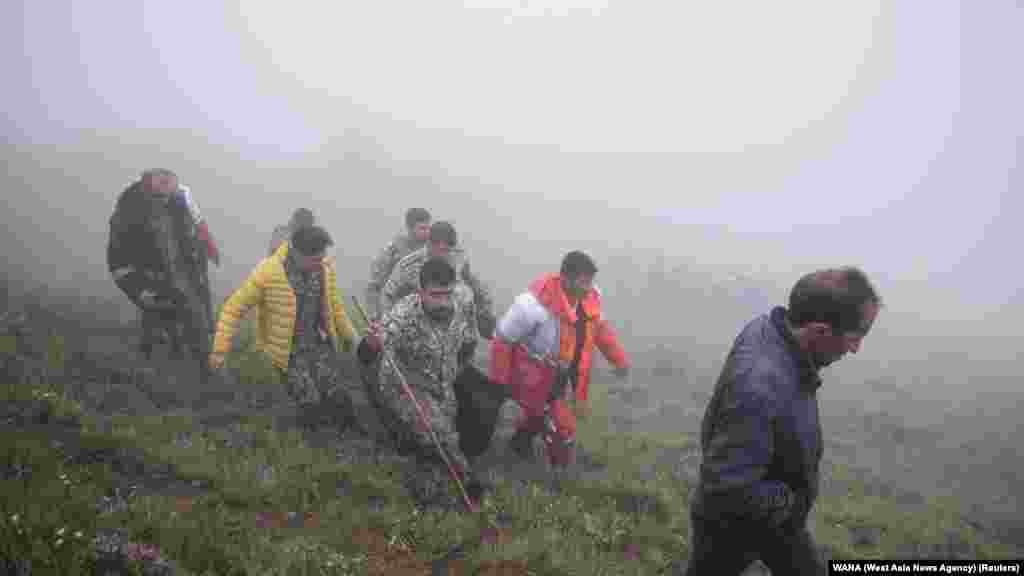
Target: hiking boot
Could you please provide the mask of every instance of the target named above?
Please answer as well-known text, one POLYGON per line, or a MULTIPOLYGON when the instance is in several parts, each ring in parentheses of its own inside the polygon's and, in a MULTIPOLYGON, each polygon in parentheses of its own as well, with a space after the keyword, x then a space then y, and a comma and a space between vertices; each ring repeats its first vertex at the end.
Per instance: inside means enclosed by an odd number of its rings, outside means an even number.
POLYGON ((552 468, 566 469, 575 463, 575 446, 572 438, 566 438, 557 432, 545 434, 544 441, 547 460, 552 468))
POLYGON ((214 376, 214 373, 205 362, 200 365, 199 370, 199 381, 201 385, 205 387, 210 383, 214 376))
POLYGON ((493 491, 493 487, 484 481, 477 478, 473 478, 468 481, 465 486, 466 492, 473 507, 478 509, 482 504, 484 499, 493 491))

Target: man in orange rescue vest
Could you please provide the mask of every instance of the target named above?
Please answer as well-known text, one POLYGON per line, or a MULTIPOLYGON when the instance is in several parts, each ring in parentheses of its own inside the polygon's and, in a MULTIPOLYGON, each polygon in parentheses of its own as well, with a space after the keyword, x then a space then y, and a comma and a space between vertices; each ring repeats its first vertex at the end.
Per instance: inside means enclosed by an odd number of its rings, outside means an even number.
POLYGON ((566 466, 571 460, 577 417, 585 417, 589 412, 588 389, 595 345, 615 368, 616 377, 625 378, 630 366, 630 360, 612 328, 602 314, 600 291, 592 284, 598 269, 592 259, 582 252, 574 251, 564 256, 559 274, 546 274, 533 282, 527 291, 519 295, 497 325, 492 343, 490 378, 494 382, 510 386, 511 397, 522 406, 523 414, 510 446, 522 456, 527 457, 535 435, 543 432, 549 461, 554 466, 566 466), (574 395, 576 412, 569 409, 569 400, 574 395))

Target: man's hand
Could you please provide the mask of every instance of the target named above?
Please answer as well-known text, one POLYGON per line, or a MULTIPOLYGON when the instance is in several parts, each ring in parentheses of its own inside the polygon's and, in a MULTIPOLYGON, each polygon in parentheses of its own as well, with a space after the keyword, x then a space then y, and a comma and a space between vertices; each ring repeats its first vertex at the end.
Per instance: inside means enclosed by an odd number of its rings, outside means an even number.
POLYGON ((171 310, 175 308, 175 303, 171 300, 158 298, 155 292, 151 290, 143 290, 139 295, 137 302, 138 305, 145 310, 171 310))
POLYGON ((574 411, 577 418, 581 420, 585 420, 589 418, 592 412, 589 399, 585 400, 576 397, 574 405, 574 411))
POLYGON ((152 291, 148 290, 144 290, 139 293, 137 300, 138 305, 143 308, 146 309, 154 308, 156 305, 156 294, 152 291))
POLYGON ((782 531, 788 533, 795 533, 804 527, 801 523, 806 522, 807 516, 809 512, 810 505, 805 494, 797 492, 790 492, 790 496, 791 502, 788 507, 788 513, 784 514, 780 514, 781 518, 776 523, 782 531))
POLYGON ((216 353, 211 353, 208 358, 208 363, 210 370, 214 371, 218 370, 222 368, 225 362, 225 355, 216 353))

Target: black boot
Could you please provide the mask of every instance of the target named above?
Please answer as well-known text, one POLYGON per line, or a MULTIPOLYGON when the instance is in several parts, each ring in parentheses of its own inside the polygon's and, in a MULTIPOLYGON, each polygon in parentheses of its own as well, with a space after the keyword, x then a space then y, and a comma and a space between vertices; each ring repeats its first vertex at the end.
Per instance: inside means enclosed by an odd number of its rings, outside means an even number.
POLYGON ((465 488, 468 496, 474 505, 479 506, 487 495, 491 493, 493 489, 486 481, 475 475, 470 475, 466 481, 465 488))
POLYGON ((216 374, 214 370, 212 370, 209 364, 208 354, 202 349, 193 349, 191 352, 192 361, 196 363, 198 370, 200 384, 205 387, 207 385, 213 380, 216 374))
POLYGON ((508 443, 509 448, 518 456, 523 459, 531 459, 533 455, 533 449, 532 445, 535 434, 529 430, 523 429, 518 429, 508 443))

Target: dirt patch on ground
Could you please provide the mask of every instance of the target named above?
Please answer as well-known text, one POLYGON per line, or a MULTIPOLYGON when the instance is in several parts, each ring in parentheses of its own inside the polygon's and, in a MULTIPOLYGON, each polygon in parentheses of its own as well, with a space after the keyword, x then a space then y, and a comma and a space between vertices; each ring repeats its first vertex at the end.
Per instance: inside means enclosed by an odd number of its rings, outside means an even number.
POLYGON ((384 530, 365 528, 360 528, 352 532, 352 542, 364 550, 368 557, 367 575, 373 576, 396 575, 418 576, 432 574, 430 563, 419 558, 411 551, 403 549, 395 545, 384 530))
POLYGON ((427 561, 420 558, 412 551, 404 550, 390 542, 388 535, 381 529, 359 528, 352 533, 352 542, 362 548, 369 557, 368 575, 373 576, 395 575, 400 576, 469 576, 474 574, 481 576, 524 576, 529 573, 526 562, 507 560, 485 561, 474 570, 466 560, 455 557, 457 553, 450 554, 448 557, 427 561))

